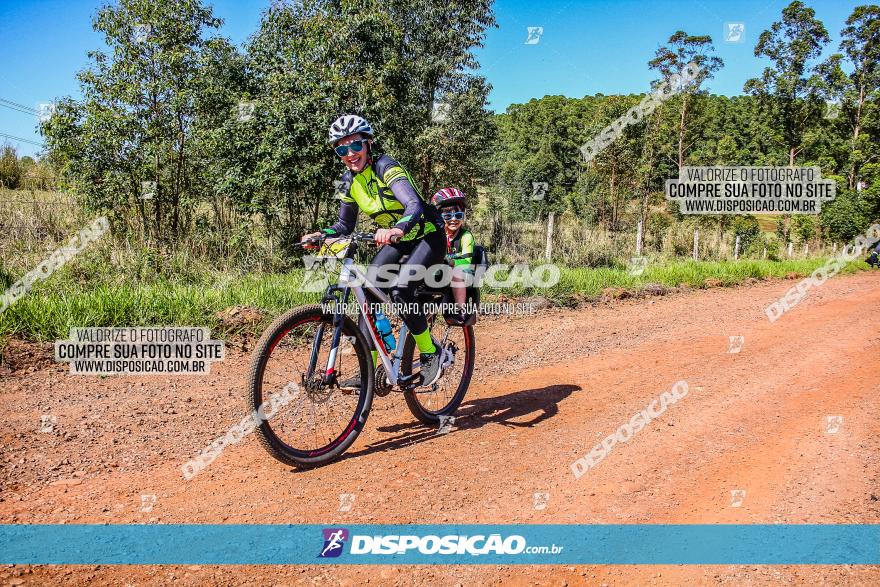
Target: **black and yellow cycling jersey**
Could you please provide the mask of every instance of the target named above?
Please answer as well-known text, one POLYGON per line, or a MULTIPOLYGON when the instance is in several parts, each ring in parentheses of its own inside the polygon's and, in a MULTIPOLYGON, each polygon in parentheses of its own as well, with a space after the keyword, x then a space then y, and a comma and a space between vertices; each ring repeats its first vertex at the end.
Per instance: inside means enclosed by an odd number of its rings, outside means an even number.
POLYGON ((394 159, 385 154, 356 174, 346 171, 341 178, 342 194, 339 221, 323 231, 329 234, 347 235, 355 229, 358 210, 363 211, 381 228, 399 227, 404 233, 403 241, 419 239, 430 233, 440 229, 442 225, 439 213, 433 205, 423 201, 415 186, 412 176, 394 159))
POLYGON ((468 229, 461 227, 451 239, 447 232, 447 258, 451 259, 456 267, 461 267, 466 270, 472 270, 475 241, 473 234, 468 229))

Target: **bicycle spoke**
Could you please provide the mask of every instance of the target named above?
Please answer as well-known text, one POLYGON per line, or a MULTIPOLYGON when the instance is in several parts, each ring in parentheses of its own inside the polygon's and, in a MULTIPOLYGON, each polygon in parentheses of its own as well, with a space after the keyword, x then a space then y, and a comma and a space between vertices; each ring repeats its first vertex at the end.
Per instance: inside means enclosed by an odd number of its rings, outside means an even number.
MULTIPOLYGON (((321 383, 329 357, 333 333, 333 328, 317 321, 298 325, 285 334, 276 344, 267 362, 262 380, 264 398, 275 393, 291 380, 296 380, 302 391, 302 399, 293 408, 286 406, 278 410, 271 423, 272 429, 279 439, 296 450, 306 452, 319 451, 331 443, 344 432, 355 413, 358 403, 358 394, 344 394, 338 387, 330 388, 321 383)), ((334 367, 340 379, 359 375, 357 356, 353 349, 350 337, 342 336, 339 343, 340 347, 334 367), (345 354, 352 356, 353 361, 342 361, 345 354)))
POLYGON ((439 342, 444 349, 452 347, 456 351, 454 363, 445 370, 441 378, 432 387, 420 387, 413 391, 418 401, 427 412, 441 412, 453 399, 457 393, 466 368, 466 342, 463 328, 449 326, 442 320, 434 320, 431 329, 433 338, 439 342))

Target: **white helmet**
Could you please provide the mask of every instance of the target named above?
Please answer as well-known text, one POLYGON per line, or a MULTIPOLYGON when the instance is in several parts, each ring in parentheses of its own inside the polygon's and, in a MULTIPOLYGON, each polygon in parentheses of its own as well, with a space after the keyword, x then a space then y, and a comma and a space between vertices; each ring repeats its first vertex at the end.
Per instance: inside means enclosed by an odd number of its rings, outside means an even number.
POLYGON ((373 136, 373 131, 369 123, 363 118, 357 115, 347 114, 341 116, 329 126, 329 143, 333 144, 347 136, 360 133, 372 138, 373 136))

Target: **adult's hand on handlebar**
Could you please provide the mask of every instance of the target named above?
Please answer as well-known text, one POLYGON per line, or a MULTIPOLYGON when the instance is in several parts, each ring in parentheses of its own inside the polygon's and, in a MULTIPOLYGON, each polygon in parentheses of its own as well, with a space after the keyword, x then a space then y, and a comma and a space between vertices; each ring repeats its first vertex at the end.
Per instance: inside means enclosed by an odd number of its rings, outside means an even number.
POLYGON ((318 231, 318 232, 309 233, 302 236, 300 242, 304 248, 317 248, 320 242, 325 235, 323 232, 318 231))
POLYGON ((379 244, 385 245, 386 244, 399 242, 404 235, 403 231, 399 228, 390 228, 388 229, 378 229, 375 234, 375 241, 379 244))

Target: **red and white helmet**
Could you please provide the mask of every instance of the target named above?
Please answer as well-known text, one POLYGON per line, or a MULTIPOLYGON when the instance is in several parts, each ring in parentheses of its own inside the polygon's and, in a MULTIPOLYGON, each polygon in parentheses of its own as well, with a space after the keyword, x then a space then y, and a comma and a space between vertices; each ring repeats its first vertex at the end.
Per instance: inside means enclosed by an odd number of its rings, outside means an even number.
POLYGON ((464 193, 460 190, 456 188, 442 188, 433 195, 431 199, 431 203, 438 208, 457 204, 466 207, 466 198, 464 193))

